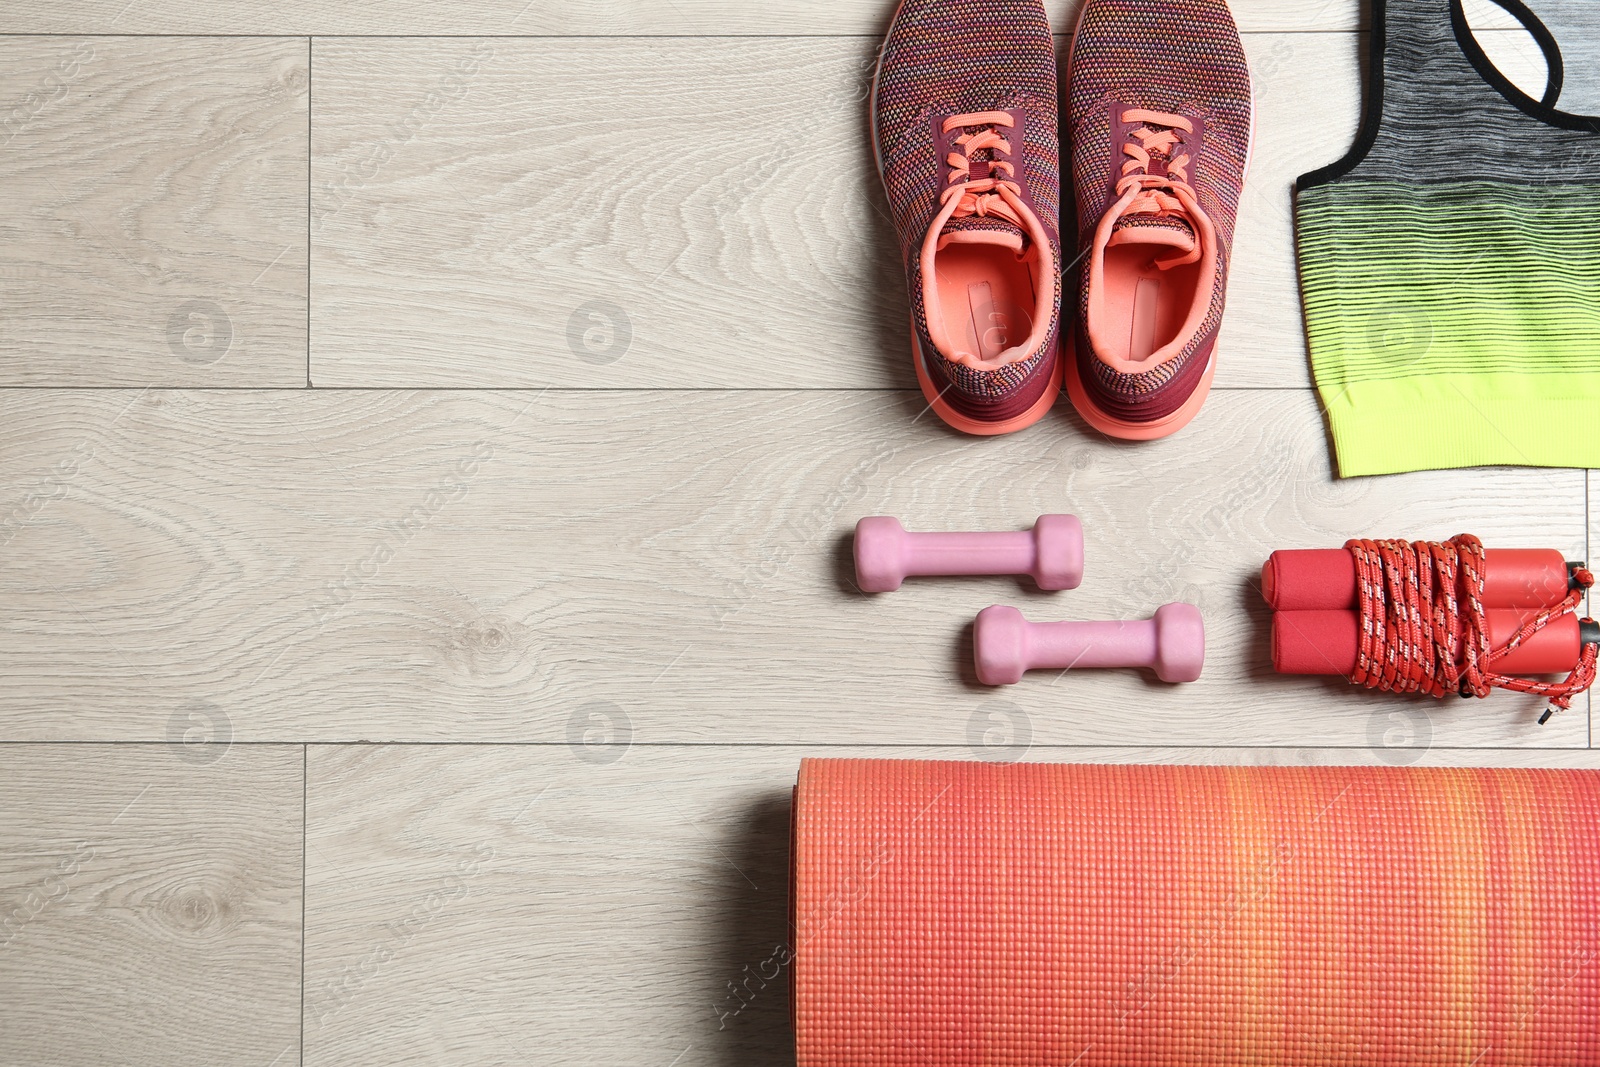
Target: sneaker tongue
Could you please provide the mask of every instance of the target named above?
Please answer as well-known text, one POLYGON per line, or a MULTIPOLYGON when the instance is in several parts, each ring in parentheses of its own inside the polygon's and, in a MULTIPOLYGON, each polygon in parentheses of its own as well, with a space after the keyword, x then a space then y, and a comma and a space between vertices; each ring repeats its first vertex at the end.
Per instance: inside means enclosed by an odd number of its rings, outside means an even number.
POLYGON ((998 245, 1021 255, 1024 250, 1027 238, 1025 232, 1018 226, 1003 218, 974 216, 966 218, 953 219, 947 224, 939 239, 937 248, 940 252, 952 245, 973 245, 977 244, 998 245))
POLYGON ((1126 215, 1116 223, 1108 243, 1108 247, 1139 244, 1175 248, 1187 254, 1195 250, 1197 238, 1193 226, 1182 215, 1143 213, 1126 215))

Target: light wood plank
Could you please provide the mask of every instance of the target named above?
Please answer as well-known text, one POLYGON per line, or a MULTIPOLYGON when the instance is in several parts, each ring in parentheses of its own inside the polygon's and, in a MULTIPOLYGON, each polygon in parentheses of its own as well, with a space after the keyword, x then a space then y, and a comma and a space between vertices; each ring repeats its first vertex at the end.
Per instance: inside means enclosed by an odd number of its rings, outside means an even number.
MULTIPOLYGON (((0 32, 91 33, 208 33, 444 35, 880 35, 896 7, 893 0, 678 0, 665 4, 642 0, 479 0, 442 7, 415 0, 388 0, 356 6, 320 5, 301 0, 265 7, 232 0, 186 6, 174 0, 17 0, 0 19, 0 32)), ((1235 17, 1246 31, 1340 30, 1354 28, 1358 15, 1357 0, 1234 0, 1235 17)), ((1047 6, 1058 34, 1071 31, 1079 0, 1048 0, 1047 6)))
MULTIPOLYGON (((642 0, 575 0, 561 4, 544 0, 479 0, 442 7, 415 0, 389 0, 357 6, 318 5, 302 0, 266 7, 230 0, 188 7, 175 0, 70 0, 19 0, 0 19, 0 33, 193 33, 449 35, 881 35, 895 6, 892 0, 677 0, 665 5, 642 0)), ((1233 0, 1232 9, 1244 32, 1294 32, 1346 30, 1358 27, 1358 0, 1233 0)), ((1487 0, 1467 0, 1473 26, 1514 26, 1514 19, 1487 0)), ((1049 0, 1047 7, 1057 34, 1070 33, 1080 6, 1078 0, 1049 0)))
MULTIPOLYGON (((785 969, 789 796, 801 758, 812 756, 966 759, 966 749, 658 749, 636 746, 607 765, 588 762, 561 748, 313 748, 310 753, 307 857, 306 1064, 327 1065, 646 1063, 683 1066, 793 1063, 785 969)), ((1151 747, 1139 750, 1036 749, 1028 758, 1053 762, 1382 764, 1376 756, 1339 750, 1206 752, 1151 747)), ((1428 753, 1425 764, 1599 767, 1594 753, 1526 754, 1497 752, 1428 753)))
MULTIPOLYGON (((786 40, 318 41, 315 90, 313 379, 317 385, 913 388, 903 271, 867 143, 864 112, 876 41, 786 40)), ((1289 187, 1297 175, 1340 156, 1354 139, 1359 109, 1356 35, 1253 35, 1248 42, 1259 98, 1257 162, 1243 207, 1220 387, 1309 385, 1292 246, 1289 187)))
POLYGON ((184 744, 184 738, 222 740, 215 709, 197 707, 172 720, 173 743, 144 746, 0 746, 0 913, 0 1062, 41 1067, 99 1064, 298 1064, 300 1008, 303 756, 300 748, 184 744))
MULTIPOLYGON (((893 0, 677 0, 664 6, 643 0, 577 0, 565 3, 519 0, 471 0, 445 9, 416 0, 390 0, 353 7, 315 4, 302 0, 266 7, 230 0, 190 7, 173 0, 64 0, 20 0, 0 16, 0 33, 108 34, 425 35, 585 35, 733 35, 880 36, 895 7, 893 0)), ((1357 0, 1232 0, 1233 13, 1244 33, 1346 31, 1365 26, 1357 0)), ((1465 0, 1469 23, 1477 28, 1512 28, 1517 21, 1490 0, 1465 0)), ((1081 5, 1078 0, 1048 0, 1047 7, 1057 36, 1069 35, 1081 5)))
MULTIPOLYGON (((876 40, 480 40, 319 41, 315 100, 313 381, 324 386, 913 388, 903 271, 863 124, 876 40)), ((1358 35, 1257 33, 1246 40, 1258 97, 1257 148, 1241 214, 1218 388, 1309 386, 1293 241, 1291 186, 1299 175, 1343 156, 1355 138, 1360 109, 1358 35)), ((1493 33, 1514 75, 1530 85, 1543 80, 1542 60, 1524 34, 1493 33)))
POLYGON ((13 38, 0 40, 0 97, 10 108, 0 119, 0 187, 6 203, 0 238, 0 385, 140 385, 303 385, 306 371, 308 49, 305 40, 82 38, 13 38))
POLYGON ((616 386, 904 386, 913 383, 906 351, 904 284, 865 142, 864 111, 875 45, 871 40, 318 41, 313 180, 314 247, 313 380, 317 385, 616 386), (606 329, 625 318, 632 341, 606 329))
MULTIPOLYGON (((943 430, 910 393, 709 393, 65 392, 0 393, 0 484, 6 484, 0 649, 9 677, 0 694, 7 739, 159 739, 175 707, 200 699, 227 710, 237 736, 253 740, 559 741, 594 701, 621 708, 639 741, 961 743, 997 700, 1021 709, 1037 742, 1364 745, 1397 705, 1338 683, 1274 678, 1268 666, 1265 611, 1250 583, 1274 548, 1341 545, 1352 534, 1445 538, 1469 527, 1492 545, 1545 546, 1578 556, 1586 539, 1582 472, 1485 470, 1334 482, 1319 410, 1302 391, 1219 393, 1189 432, 1140 448, 1088 439, 1064 412, 1023 435, 978 443, 943 430), (984 605, 1015 601, 1036 619, 1127 618, 1180 598, 1200 604, 1211 620, 1211 662, 1202 683, 1170 689, 1129 671, 1036 676, 1004 692, 974 684, 964 629, 984 605), (1010 580, 919 582, 892 596, 863 598, 851 588, 847 536, 861 515, 898 514, 912 530, 1026 528, 1042 512, 1078 512, 1088 528, 1089 574, 1081 590, 1048 597, 1010 580)), ((1504 695, 1491 702, 1417 705, 1439 744, 1586 745, 1581 713, 1536 730, 1537 701, 1504 695)))

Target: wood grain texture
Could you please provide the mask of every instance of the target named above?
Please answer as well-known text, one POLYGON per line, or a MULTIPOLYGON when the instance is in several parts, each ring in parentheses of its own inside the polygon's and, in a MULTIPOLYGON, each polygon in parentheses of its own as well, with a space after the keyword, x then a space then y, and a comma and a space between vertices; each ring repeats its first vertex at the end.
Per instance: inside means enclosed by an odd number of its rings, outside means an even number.
MULTIPOLYGON (((300 0, 265 7, 236 0, 221 0, 203 5, 185 5, 175 0, 19 0, 0 15, 0 33, 99 33, 341 35, 774 35, 841 36, 882 34, 894 9, 894 0, 676 0, 665 4, 642 0, 480 0, 443 6, 413 0, 389 0, 358 5, 320 5, 300 0)), ((1244 32, 1299 32, 1355 29, 1361 18, 1358 0, 1232 0, 1234 14, 1244 32)), ((1488 0, 1466 0, 1473 26, 1511 26, 1515 20, 1488 0)), ((1080 0, 1046 0, 1055 32, 1065 35, 1074 24, 1080 0)))
MULTIPOLYGON (((875 40, 342 40, 316 43, 312 381, 321 386, 913 388, 903 271, 868 147, 865 110, 875 40)), ((1297 176, 1342 156, 1354 139, 1360 110, 1358 36, 1351 34, 1258 34, 1247 38, 1258 102, 1256 159, 1242 206, 1217 387, 1310 386, 1294 256, 1291 187, 1297 176)), ((1484 35, 1524 44, 1500 50, 1520 81, 1542 80, 1542 60, 1523 34, 1484 35)))
POLYGON ((93 1064, 295 1064, 299 1062, 300 1017, 303 757, 300 748, 185 744, 200 737, 218 738, 203 708, 172 722, 173 743, 144 746, 0 746, 0 995, 0 1062, 35 1067, 82 1067, 93 1064))
MULTIPOLYGON (((308 769, 306 1003, 306 1065, 641 1063, 698 1067, 793 1063, 784 968, 789 798, 801 758, 815 756, 962 759, 965 749, 664 749, 635 746, 606 764, 588 762, 561 748, 311 748, 308 769)), ((1375 764, 1377 758, 1336 751, 1197 753, 1176 749, 1094 750, 1034 749, 1028 759, 1053 762, 1375 764)), ((1600 767, 1595 753, 1432 752, 1418 759, 1424 765, 1600 767)))
MULTIPOLYGON (((644 0, 473 0, 443 8, 416 0, 385 0, 356 7, 324 5, 298 0, 268 8, 232 0, 187 7, 175 0, 68 0, 20 0, 0 16, 0 33, 76 33, 339 35, 752 35, 850 36, 882 34, 895 7, 894 0, 677 0, 663 6, 644 0)), ((1365 23, 1364 7, 1356 0, 1231 0, 1234 14, 1243 32, 1305 32, 1351 30, 1365 23)), ((1470 24, 1484 28, 1514 28, 1515 19, 1489 0, 1465 0, 1470 24)), ((1067 34, 1075 24, 1080 0, 1045 0, 1056 34, 1067 34)))
MULTIPOLYGON (((868 145, 865 108, 876 45, 874 40, 339 40, 315 44, 312 381, 321 386, 913 388, 904 274, 868 145)), ((1339 157, 1354 138, 1359 109, 1357 36, 1284 34, 1248 38, 1259 105, 1256 163, 1244 203, 1219 380, 1220 387, 1309 385, 1292 246, 1289 186, 1299 174, 1339 157)))
POLYGON ((285 386, 306 381, 308 48, 304 40, 84 38, 0 38, 0 190, 6 205, 0 224, 0 385, 94 386, 127 384, 285 386))
MULTIPOLYGON (((788 793, 803 756, 1402 765, 1597 766, 1588 704, 1540 730, 1537 701, 1403 702, 1271 674, 1254 574, 1272 548, 1337 544, 1353 533, 1446 537, 1468 527, 1496 545, 1555 546, 1576 559, 1600 541, 1600 486, 1582 472, 1482 470, 1336 483, 1306 370, 1292 255, 1288 184, 1350 144, 1360 99, 1355 33, 1254 32, 1247 39, 1261 113, 1256 168, 1246 194, 1218 394, 1189 433, 1141 448, 1097 441, 1064 409, 1028 434, 986 443, 955 437, 922 411, 909 374, 902 276, 865 144, 865 84, 890 0, 534 0, 338 5, 23 0, 0 12, 0 33, 747 35, 746 39, 316 40, 221 38, 0 38, 0 386, 134 386, 120 390, 0 389, 0 1064, 296 1064, 347 1064, 646 1062, 668 1067, 792 1062, 781 980, 729 989, 768 968, 784 935, 788 793), (1206 610, 1212 654, 1204 681, 1173 689, 1131 672, 1036 676, 1003 692, 975 684, 967 625, 983 605, 1016 602, 1034 619, 1129 617, 1182 597, 1206 610), (911 528, 1021 528, 1047 510, 1080 513, 1089 533, 1089 580, 1052 597, 1010 580, 919 581, 886 598, 852 588, 848 532, 861 514, 899 514, 911 528), (309 313, 318 385, 527 387, 482 393, 175 390, 139 386, 300 386, 307 375, 309 313)), ((1236 0, 1240 22, 1253 31, 1349 30, 1355 0, 1236 0)), ((1520 34, 1494 34, 1490 50, 1537 92, 1543 60, 1520 34)), ((1061 31, 1076 0, 1050 0, 1061 31)))
MULTIPOLYGON (((1252 582, 1274 548, 1339 545, 1354 534, 1446 538, 1469 526, 1491 545, 1556 547, 1576 559, 1586 539, 1582 472, 1485 470, 1334 482, 1320 415, 1309 394, 1297 391, 1219 393, 1189 432, 1139 448, 1090 439, 1064 412, 1018 436, 978 443, 942 429, 909 393, 96 392, 0 392, 0 484, 6 485, 0 650, 9 680, 0 697, 6 739, 159 739, 176 706, 202 700, 226 711, 238 738, 265 741, 562 741, 598 702, 643 741, 961 744, 998 706, 1013 707, 1038 743, 1364 745, 1384 732, 1395 702, 1336 683, 1276 678, 1267 664, 1266 615, 1252 582), (1181 598, 1201 605, 1211 620, 1211 659, 1203 682, 1173 689, 1128 672, 1039 675, 1001 692, 974 683, 965 628, 983 606, 1013 601, 1036 619, 1125 618, 1181 598), (1047 597, 1011 580, 918 582, 899 594, 869 599, 853 591, 848 535, 861 515, 897 514, 913 529, 1021 529, 1046 512, 1077 512, 1088 528, 1089 574, 1081 590, 1047 597)), ((1504 695, 1489 703, 1406 704, 1443 745, 1586 745, 1583 711, 1536 730, 1537 701, 1504 695)))
MULTIPOLYGON (((295 0, 267 7, 231 0, 188 6, 174 0, 16 0, 0 18, 0 33, 252 33, 308 35, 716 35, 881 35, 896 5, 892 0, 673 0, 669 4, 642 0, 476 0, 441 7, 416 0, 386 0, 358 5, 318 5, 306 0, 295 0)), ((1339 30, 1357 26, 1357 0, 1232 0, 1236 18, 1246 31, 1339 30)), ((1069 32, 1075 20, 1079 0, 1046 0, 1057 33, 1069 32)))

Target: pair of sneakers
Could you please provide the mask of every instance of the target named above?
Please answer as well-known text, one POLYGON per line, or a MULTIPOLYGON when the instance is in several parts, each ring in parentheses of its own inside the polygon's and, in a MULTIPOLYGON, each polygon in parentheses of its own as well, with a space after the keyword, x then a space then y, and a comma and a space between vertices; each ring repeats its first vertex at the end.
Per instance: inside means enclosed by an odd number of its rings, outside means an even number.
POLYGON ((1252 101, 1248 64, 1226 0, 1086 0, 1067 56, 1065 97, 1059 94, 1055 50, 1042 0, 901 0, 881 53, 873 93, 874 147, 908 269, 917 378, 931 407, 952 427, 980 436, 1015 432, 1043 418, 1064 386, 1088 424, 1116 438, 1153 439, 1173 433, 1193 418, 1211 388, 1235 221, 1251 145, 1252 101), (1076 252, 1065 257, 1060 236, 1061 161, 1067 149, 1078 218, 1076 252), (1061 322, 1064 281, 1077 312, 1066 329, 1061 322), (1069 125, 1062 138, 1057 111, 1064 105, 1069 125))

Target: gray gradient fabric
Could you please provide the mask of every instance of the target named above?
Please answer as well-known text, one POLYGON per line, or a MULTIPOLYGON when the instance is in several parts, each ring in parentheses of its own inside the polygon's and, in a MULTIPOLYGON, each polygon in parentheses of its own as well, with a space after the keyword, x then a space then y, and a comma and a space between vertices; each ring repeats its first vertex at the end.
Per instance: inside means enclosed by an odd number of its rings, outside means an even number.
MULTIPOLYGON (((1450 0, 1374 0, 1374 29, 1383 41, 1382 80, 1369 80, 1367 118, 1355 150, 1338 164, 1300 179, 1302 189, 1342 177, 1427 184, 1478 179, 1532 185, 1596 183, 1600 174, 1600 119, 1582 120, 1548 109, 1520 93, 1496 71, 1476 43, 1458 4, 1450 0), (1371 110, 1381 102, 1381 115, 1374 125, 1371 110)), ((1599 8, 1600 0, 1580 0, 1599 8)))

